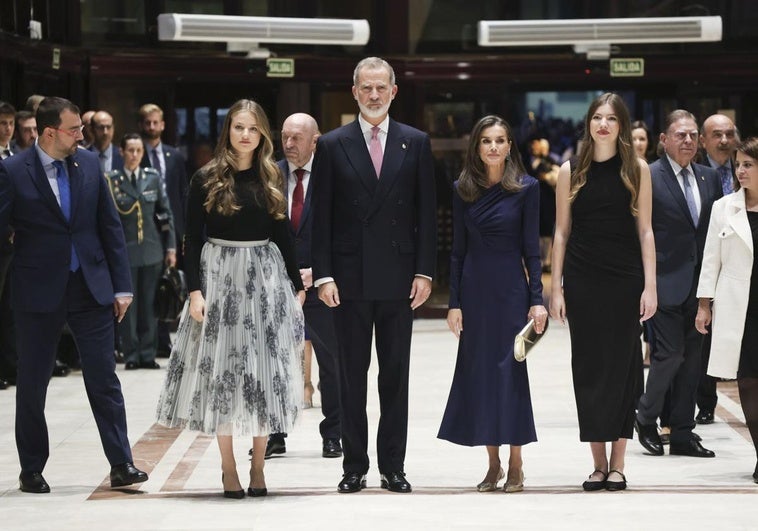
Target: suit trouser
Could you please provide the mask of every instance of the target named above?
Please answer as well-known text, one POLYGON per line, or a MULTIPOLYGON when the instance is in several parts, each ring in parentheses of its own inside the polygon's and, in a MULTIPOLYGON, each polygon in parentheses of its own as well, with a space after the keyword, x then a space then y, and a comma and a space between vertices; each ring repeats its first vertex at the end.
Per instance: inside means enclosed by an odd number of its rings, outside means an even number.
POLYGON ((102 306, 91 295, 80 270, 70 274, 65 296, 59 308, 52 312, 36 312, 16 311, 18 359, 18 372, 16 394, 16 441, 22 471, 42 472, 49 456, 48 432, 44 413, 47 388, 54 366, 57 344, 64 324, 68 323, 80 353, 84 383, 88 399, 95 418, 106 457, 112 466, 133 461, 127 436, 126 413, 120 383, 116 375, 113 352, 114 330, 112 305, 102 306))
POLYGON ((380 473, 403 471, 407 438, 409 361, 413 317, 409 299, 386 301, 342 301, 335 311, 335 322, 338 344, 338 369, 340 376, 341 416, 344 472, 365 474, 369 469, 368 446, 368 423, 366 411, 367 393, 367 375, 371 359, 371 348, 373 333, 375 329, 377 358, 379 367, 378 382, 380 416, 377 433, 377 460, 380 473))
POLYGON ((134 297, 132 303, 118 327, 122 350, 125 362, 150 362, 155 360, 158 340, 157 335, 157 320, 154 309, 154 302, 157 285, 162 271, 163 263, 159 263, 130 268, 134 297))
POLYGON ((341 438, 340 421, 340 414, 339 381, 337 369, 337 340, 334 325, 334 310, 327 307, 320 299, 308 297, 303 307, 307 332, 313 344, 319 370, 319 380, 321 399, 321 408, 324 419, 320 424, 319 428, 322 439, 337 439, 341 438))
POLYGON ((645 392, 639 400, 637 419, 643 425, 655 424, 662 411, 666 394, 670 387, 671 397, 671 405, 669 421, 671 429, 671 443, 686 443, 691 439, 694 426, 695 397, 700 374, 700 364, 702 337, 695 328, 694 323, 698 303, 693 291, 683 304, 676 306, 659 306, 657 311, 650 321, 656 340, 656 348, 651 356, 651 362, 645 392))
POLYGON ((717 379, 707 374, 707 369, 710 357, 711 339, 711 331, 709 326, 709 333, 704 336, 701 356, 702 356, 700 379, 698 387, 696 401, 697 405, 700 410, 713 412, 717 404, 717 379))

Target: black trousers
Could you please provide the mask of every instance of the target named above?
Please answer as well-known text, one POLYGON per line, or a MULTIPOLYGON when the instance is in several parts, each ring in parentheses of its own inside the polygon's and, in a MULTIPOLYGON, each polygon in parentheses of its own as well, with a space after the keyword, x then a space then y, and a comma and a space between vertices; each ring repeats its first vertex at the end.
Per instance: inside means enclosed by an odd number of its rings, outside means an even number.
POLYGON ((380 473, 403 471, 407 438, 409 361, 413 315, 408 299, 385 301, 343 301, 335 310, 335 322, 338 344, 338 364, 342 410, 343 469, 345 473, 357 473, 364 474, 369 470, 368 445, 368 424, 366 411, 367 395, 367 375, 371 359, 372 338, 375 338, 379 369, 378 382, 380 413, 377 435, 377 460, 380 473))
POLYGON ((315 296, 315 290, 313 295, 309 294, 303 307, 307 334, 312 342, 319 369, 319 376, 321 400, 321 408, 324 418, 320 424, 319 429, 322 439, 341 439, 340 418, 340 395, 339 378, 337 368, 338 345, 334 323, 334 310, 328 307, 315 296))
POLYGON ((143 363, 155 360, 157 348, 157 321, 153 307, 158 281, 164 265, 160 262, 155 264, 130 268, 134 297, 132 303, 118 327, 121 349, 124 355, 125 362, 143 363))
POLYGON ((701 361, 702 335, 698 333, 694 325, 698 304, 693 292, 683 304, 676 306, 659 306, 657 311, 650 321, 656 341, 656 347, 652 354, 645 392, 640 399, 638 407, 637 418, 641 424, 655 424, 662 411, 666 394, 670 387, 670 411, 669 422, 671 429, 671 441, 675 443, 686 443, 691 439, 694 426, 695 397, 701 370, 701 361))
POLYGON ((702 357, 700 379, 697 392, 696 401, 697 405, 700 410, 713 412, 717 404, 717 379, 707 374, 707 369, 709 361, 711 344, 711 332, 709 326, 709 333, 704 336, 701 355, 702 357))

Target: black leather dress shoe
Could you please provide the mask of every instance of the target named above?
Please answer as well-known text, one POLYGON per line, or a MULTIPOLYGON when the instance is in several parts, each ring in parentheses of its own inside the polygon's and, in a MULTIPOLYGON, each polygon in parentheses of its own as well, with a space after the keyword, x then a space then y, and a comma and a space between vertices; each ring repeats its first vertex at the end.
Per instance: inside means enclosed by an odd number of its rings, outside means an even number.
POLYGON ((714 421, 714 412, 711 410, 705 410, 701 409, 695 418, 696 423, 705 425, 706 424, 712 424, 714 421))
POLYGON ((136 362, 130 361, 125 363, 125 370, 135 370, 139 368, 139 364, 136 362))
POLYGON ((139 368, 146 369, 160 369, 161 367, 157 362, 153 361, 146 361, 144 362, 140 362, 139 364, 139 368))
POLYGON ((286 453, 286 445, 285 440, 283 435, 279 434, 271 434, 268 439, 265 454, 266 459, 278 454, 280 455, 286 453))
POLYGON ((663 447, 660 437, 657 432, 657 427, 655 424, 645 425, 641 424, 638 420, 635 420, 635 428, 638 433, 638 439, 641 445, 652 455, 659 456, 664 455, 663 447))
POLYGON ((354 493, 366 488, 366 475, 354 472, 344 474, 342 479, 338 485, 338 493, 354 493))
POLYGON ((149 475, 137 469, 132 463, 128 462, 123 464, 112 467, 110 474, 111 488, 114 488, 126 486, 147 481, 149 475))
POLYGON ((693 439, 685 443, 679 443, 672 441, 670 444, 670 455, 679 455, 693 457, 709 458, 716 457, 714 452, 703 447, 700 442, 693 439))
POLYGON ((126 361, 125 360, 123 353, 117 350, 114 350, 114 358, 116 363, 118 364, 122 364, 126 361))
POLYGON ((339 439, 328 438, 323 440, 322 457, 327 458, 337 458, 342 456, 343 454, 342 448, 339 439))
POLYGON ((381 487, 393 492, 404 493, 410 493, 412 490, 410 483, 406 480, 404 472, 399 471, 397 472, 392 472, 388 474, 381 474, 381 487))
POLYGON ((65 377, 70 373, 70 369, 68 365, 57 360, 56 360, 52 375, 52 376, 57 377, 65 377))
POLYGON ((6 380, 0 378, 0 390, 3 390, 8 388, 9 384, 6 380))
POLYGON ((40 472, 24 472, 22 471, 19 477, 20 489, 22 492, 33 493, 50 493, 50 487, 40 472))

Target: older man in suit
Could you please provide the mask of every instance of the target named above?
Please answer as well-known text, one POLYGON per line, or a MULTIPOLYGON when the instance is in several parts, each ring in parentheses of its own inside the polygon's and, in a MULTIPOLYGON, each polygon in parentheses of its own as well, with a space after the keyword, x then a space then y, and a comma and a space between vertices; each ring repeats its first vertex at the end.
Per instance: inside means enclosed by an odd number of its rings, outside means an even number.
MULTIPOLYGON (((736 179, 734 165, 732 160, 739 140, 737 129, 730 118, 721 114, 715 114, 708 117, 703 123, 700 136, 700 144, 704 152, 703 164, 717 170, 721 181, 722 191, 725 196, 734 192, 736 179)), ((714 414, 717 403, 717 387, 715 378, 707 374, 707 369, 710 356, 711 340, 711 334, 706 334, 703 343, 700 381, 698 387, 696 402, 699 410, 695 418, 697 424, 711 424, 714 420, 714 414)))
POLYGON ((378 384, 381 413, 377 436, 377 455, 382 487, 394 492, 411 492, 404 470, 407 434, 409 363, 413 313, 430 296, 436 249, 436 209, 433 159, 428 134, 388 118, 389 107, 398 90, 392 67, 382 59, 371 57, 359 62, 354 71, 352 92, 360 110, 359 119, 319 137, 313 167, 313 277, 321 300, 335 309, 342 411, 343 477, 337 486, 340 493, 358 492, 366 486, 368 431, 366 409, 367 378, 374 330, 379 368, 378 384))
POLYGON ((117 146, 113 144, 115 129, 113 117, 107 111, 98 111, 91 117, 91 125, 94 141, 87 149, 97 154, 101 171, 107 173, 113 170, 119 170, 123 168, 124 161, 117 146))
POLYGON ((652 455, 664 455, 655 423, 662 409, 666 393, 670 389, 670 454, 697 457, 714 457, 714 452, 703 447, 693 434, 695 398, 700 372, 702 337, 694 327, 698 303, 695 295, 712 203, 723 195, 717 171, 692 162, 697 152, 698 132, 695 116, 684 110, 676 110, 669 114, 660 138, 666 154, 650 166, 653 186, 653 205, 652 220, 656 243, 658 310, 650 321, 656 342, 656 348, 652 355, 645 393, 639 401, 636 425, 641 445, 652 455))
MULTIPOLYGON (((326 458, 341 457, 339 387, 336 365, 337 341, 334 328, 333 311, 318 298, 317 290, 313 289, 313 280, 311 264, 312 208, 312 163, 317 140, 320 134, 316 120, 310 115, 303 113, 295 113, 286 118, 282 126, 282 142, 285 158, 278 163, 284 178, 285 194, 288 200, 288 213, 290 221, 290 230, 296 245, 296 251, 301 275, 306 291, 306 300, 303 306, 306 326, 306 339, 304 356, 305 376, 305 400, 314 393, 310 379, 311 354, 314 349, 318 363, 322 413, 324 417, 319 426, 322 442, 322 456, 326 458)), ((287 434, 270 434, 265 457, 285 453, 286 447, 284 438, 287 434)))
POLYGON ((68 325, 79 348, 85 385, 105 453, 111 465, 111 487, 118 487, 146 481, 147 475, 134 467, 127 432, 125 406, 113 356, 114 318, 122 319, 132 299, 127 255, 121 224, 95 155, 77 148, 82 126, 78 107, 63 98, 49 97, 41 101, 36 115, 40 134, 35 147, 0 163, 0 233, 11 223, 15 228, 15 254, 10 280, 15 288, 12 293, 16 322, 18 361, 16 404, 16 441, 21 466, 20 487, 23 492, 46 493, 51 489, 42 475, 49 453, 49 443, 44 411, 47 385, 53 370, 57 342, 64 324, 68 325))

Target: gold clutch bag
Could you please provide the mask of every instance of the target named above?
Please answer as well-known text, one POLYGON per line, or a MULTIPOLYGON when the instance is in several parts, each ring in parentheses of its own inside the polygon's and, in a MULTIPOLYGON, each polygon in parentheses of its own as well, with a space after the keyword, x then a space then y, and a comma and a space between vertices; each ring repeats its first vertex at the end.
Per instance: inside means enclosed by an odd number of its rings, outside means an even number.
POLYGON ((545 326, 542 334, 538 334, 535 330, 535 323, 534 319, 530 319, 524 327, 516 336, 514 342, 514 357, 517 362, 522 362, 526 359, 529 352, 545 334, 547 330, 549 320, 545 320, 545 326))

